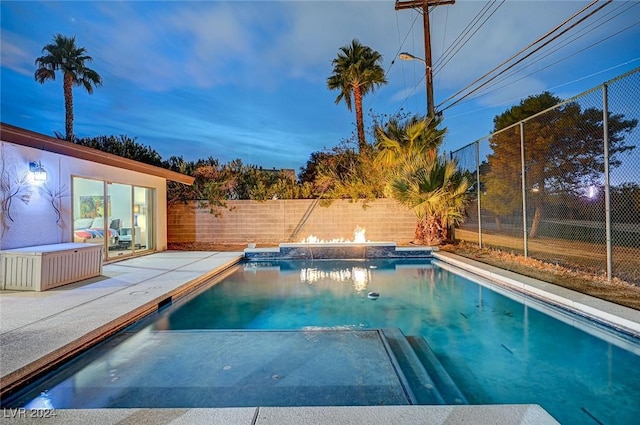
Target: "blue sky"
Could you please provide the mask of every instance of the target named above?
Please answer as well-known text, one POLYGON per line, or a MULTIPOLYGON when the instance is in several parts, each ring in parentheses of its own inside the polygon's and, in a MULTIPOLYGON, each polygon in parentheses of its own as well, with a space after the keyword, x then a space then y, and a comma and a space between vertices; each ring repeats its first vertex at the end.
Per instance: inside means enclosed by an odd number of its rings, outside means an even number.
MULTIPOLYGON (((364 108, 379 114, 393 114, 401 108, 410 113, 425 113, 424 65, 420 62, 395 59, 402 50, 424 58, 422 18, 415 10, 394 10, 394 0, 360 1, 99 1, 4 1, 0 2, 1 35, 1 121, 49 135, 64 131, 64 109, 61 77, 41 85, 34 80, 35 60, 57 32, 72 37, 95 59, 91 65, 103 78, 104 84, 89 95, 79 88, 74 88, 75 134, 80 137, 125 134, 158 151, 165 160, 174 155, 190 160, 213 157, 225 163, 234 159, 267 168, 296 168, 304 166, 311 153, 335 146, 355 133, 355 117, 343 103, 335 105, 336 93, 325 88, 338 50, 355 39, 381 53, 388 84, 364 99, 364 108)), ((444 111, 445 150, 453 151, 490 133, 494 117, 526 97, 547 90, 566 99, 640 66, 640 1, 615 0, 542 53, 522 63, 529 66, 501 84, 444 111)), ((436 105, 549 31, 587 4, 583 1, 532 1, 506 0, 446 65, 434 67, 434 88, 436 105)), ((430 14, 434 65, 488 2, 471 0, 458 0, 454 5, 436 7, 430 14)))

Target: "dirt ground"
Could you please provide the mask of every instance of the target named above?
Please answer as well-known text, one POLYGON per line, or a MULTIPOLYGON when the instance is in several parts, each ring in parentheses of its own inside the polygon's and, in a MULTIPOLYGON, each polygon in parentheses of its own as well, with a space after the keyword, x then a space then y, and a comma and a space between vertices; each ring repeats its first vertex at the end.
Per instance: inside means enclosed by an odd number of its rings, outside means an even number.
MULTIPOLYGON (((618 279, 614 279, 610 282, 603 277, 569 269, 556 264, 539 261, 495 249, 479 249, 476 244, 462 243, 440 246, 441 250, 451 252, 478 261, 541 280, 638 310, 640 310, 640 287, 618 279)), ((234 251, 241 252, 246 248, 246 244, 192 243, 170 243, 168 248, 172 250, 197 251, 234 251)), ((257 247, 276 246, 270 245, 258 244, 257 247)))
POLYGON ((507 270, 544 281, 573 290, 635 309, 640 311, 640 286, 629 283, 616 278, 608 282, 604 276, 598 276, 566 268, 553 263, 549 263, 493 249, 480 249, 476 245, 461 243, 460 244, 443 246, 439 249, 455 253, 462 256, 507 270))

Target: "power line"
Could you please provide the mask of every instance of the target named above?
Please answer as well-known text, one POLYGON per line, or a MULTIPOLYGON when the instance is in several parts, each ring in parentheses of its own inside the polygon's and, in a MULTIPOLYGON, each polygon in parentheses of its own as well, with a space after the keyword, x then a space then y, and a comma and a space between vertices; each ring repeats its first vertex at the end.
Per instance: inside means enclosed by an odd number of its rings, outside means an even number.
POLYGON ((419 85, 421 85, 425 78, 425 76, 422 76, 422 77, 416 84, 413 88, 405 98, 401 104, 396 111, 396 114, 401 110, 408 100, 413 94, 416 90, 419 85))
POLYGON ((496 8, 475 30, 472 34, 466 37, 480 19, 490 10, 491 6, 495 4, 497 0, 492 1, 487 3, 486 2, 484 7, 476 15, 463 31, 434 64, 434 71, 437 73, 451 60, 484 25, 506 1, 502 0, 500 4, 496 8))
MULTIPOLYGON (((474 81, 470 83, 448 98, 443 101, 439 106, 453 99, 457 96, 462 94, 466 90, 472 87, 499 69, 504 66, 517 57, 545 39, 547 38, 559 29, 577 16, 590 8, 596 4, 598 0, 593 0, 590 4, 584 7, 560 24, 547 33, 513 55, 474 81)), ((481 87, 497 77, 494 77, 465 96, 463 98, 476 91, 481 87)), ((504 70, 497 74, 498 75, 506 71, 504 70)), ((514 65, 509 66, 513 67, 514 65)))
POLYGON ((432 79, 433 71, 431 43, 430 30, 429 7, 434 6, 455 4, 455 0, 408 0, 404 1, 396 0, 395 6, 395 10, 399 10, 413 8, 420 6, 423 12, 423 28, 425 56, 424 58, 426 78, 427 110, 427 115, 431 117, 435 116, 435 110, 432 79))
MULTIPOLYGON (((582 77, 551 87, 550 87, 545 90, 552 90, 572 84, 618 68, 632 63, 640 60, 640 56, 632 59, 622 63, 613 66, 603 70, 598 71, 582 77)), ((518 97, 495 104, 481 108, 478 108, 472 111, 468 111, 455 115, 448 115, 447 118, 448 119, 456 118, 471 114, 485 110, 494 108, 498 106, 509 104, 513 102, 521 99, 521 97, 518 97)))
POLYGON ((563 35, 568 31, 580 24, 606 6, 612 2, 612 0, 607 0, 605 3, 578 20, 543 44, 524 56, 477 87, 462 96, 463 92, 484 79, 532 47, 548 38, 576 17, 596 4, 599 0, 595 0, 576 13, 549 32, 537 40, 515 54, 482 76, 466 86, 439 104, 439 107, 459 96, 461 97, 454 101, 449 105, 439 110, 442 111, 450 108, 488 84, 507 71, 528 58, 532 55, 563 35))
MULTIPOLYGON (((466 99, 464 103, 494 92, 517 82, 525 78, 549 68, 589 49, 637 25, 640 25, 640 22, 636 22, 630 25, 575 52, 558 60, 508 83, 498 86, 497 85, 512 76, 532 66, 536 62, 532 62, 504 76, 498 81, 490 86, 496 86, 493 90, 485 90, 480 94, 466 99)), ((543 59, 572 43, 584 36, 590 31, 601 26, 627 11, 632 7, 639 5, 640 3, 633 3, 629 7, 593 28, 593 24, 583 29, 582 33, 577 34, 574 38, 557 47, 540 58, 543 59)), ((607 15, 609 15, 622 7, 620 6, 607 15)))
POLYGON ((436 66, 449 55, 449 52, 457 46, 468 33, 472 28, 475 23, 486 11, 496 0, 492 0, 491 2, 486 2, 481 9, 475 16, 471 21, 446 49, 444 47, 444 38, 443 41, 443 54, 433 65, 436 66))
MULTIPOLYGON (((395 60, 398 56, 401 51, 404 44, 409 36, 412 32, 419 15, 416 15, 412 23, 394 56, 385 72, 385 79, 388 74, 395 63, 395 60)), ((377 91, 374 91, 371 99, 368 103, 368 110, 375 99, 377 95, 377 91)), ((398 35, 398 38, 400 38, 400 33, 399 26, 397 18, 398 15, 396 13, 396 19, 398 35)), ((404 78, 404 73, 403 76, 404 78)))
MULTIPOLYGON (((448 26, 449 10, 451 9, 447 8, 446 9, 445 20, 444 24, 442 40, 442 50, 445 51, 445 42, 448 26)), ((433 83, 435 88, 435 80, 433 83)))
MULTIPOLYGON (((482 95, 478 95, 468 99, 465 101, 470 101, 508 86, 534 74, 542 71, 589 49, 600 43, 605 41, 637 25, 640 25, 640 22, 630 25, 611 35, 579 50, 570 55, 556 61, 542 68, 528 74, 516 80, 509 83, 496 88, 488 92, 483 93, 482 95)), ((549 90, 566 85, 571 84, 580 80, 575 80, 570 82, 557 86, 550 88, 549 90)), ((636 58, 622 64, 622 65, 630 63, 639 59, 636 58)), ((588 78, 599 73, 598 72, 589 76, 580 79, 588 78)), ((603 71, 602 72, 618 67, 616 66, 603 71)))
MULTIPOLYGON (((497 0, 493 0, 489 3, 486 3, 467 26, 461 35, 460 34, 446 50, 444 47, 445 40, 443 36, 443 43, 444 58, 446 58, 451 49, 455 48, 459 43, 463 41, 463 37, 471 31, 476 22, 482 18, 490 8, 497 0)), ((417 88, 425 79, 426 75, 422 75, 422 78, 418 81, 407 95, 395 113, 397 114, 404 106, 410 97, 412 97, 417 88)), ((412 24, 412 29, 418 16, 424 14, 423 8, 416 5, 411 7, 419 13, 414 20, 412 24)), ((440 57, 436 62, 435 67, 442 68, 437 64, 442 61, 443 57, 440 57)), ((409 34, 407 34, 400 47, 398 53, 401 51, 405 41, 409 34)), ((404 79, 404 70, 403 73, 403 80, 406 88, 406 79, 404 79)), ((506 1, 502 0, 502 1, 496 10, 506 1)), ((478 28, 478 29, 486 23, 486 19, 478 28)), ((432 11, 435 7, 434 5, 428 10, 432 11)), ((461 47, 465 46, 466 40, 461 47)), ((495 10, 493 11, 490 16, 494 14, 495 10)), ((452 54, 454 55, 457 53, 458 50, 452 54)), ((477 28, 476 30, 471 36, 477 32, 477 28)), ((447 10, 447 19, 448 17, 448 9, 447 10)), ((396 22, 397 20, 397 13, 396 15, 396 22)))

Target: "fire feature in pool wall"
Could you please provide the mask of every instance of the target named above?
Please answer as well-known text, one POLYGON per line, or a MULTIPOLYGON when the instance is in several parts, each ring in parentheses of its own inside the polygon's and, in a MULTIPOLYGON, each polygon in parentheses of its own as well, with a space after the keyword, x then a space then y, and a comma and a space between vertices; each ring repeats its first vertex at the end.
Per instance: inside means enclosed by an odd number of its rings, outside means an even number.
POLYGON ((393 242, 369 242, 364 237, 364 229, 358 227, 354 233, 354 241, 347 241, 335 239, 328 241, 323 241, 313 236, 309 236, 300 243, 281 243, 278 247, 268 248, 248 248, 243 251, 247 260, 261 260, 320 259, 363 259, 386 258, 419 258, 430 257, 432 251, 436 251, 438 247, 423 247, 417 246, 399 247, 393 242))

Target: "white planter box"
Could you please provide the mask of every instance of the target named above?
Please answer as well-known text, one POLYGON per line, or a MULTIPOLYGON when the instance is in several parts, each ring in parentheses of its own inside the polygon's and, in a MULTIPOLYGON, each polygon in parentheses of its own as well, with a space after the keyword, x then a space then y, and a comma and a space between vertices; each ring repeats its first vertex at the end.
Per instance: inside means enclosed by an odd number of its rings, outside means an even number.
POLYGON ((2 289, 13 290, 42 291, 96 276, 102 275, 103 245, 83 243, 62 243, 57 244, 27 247, 0 251, 0 282, 2 289))

